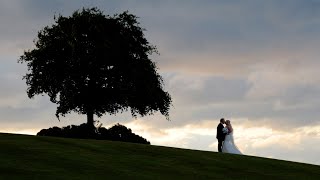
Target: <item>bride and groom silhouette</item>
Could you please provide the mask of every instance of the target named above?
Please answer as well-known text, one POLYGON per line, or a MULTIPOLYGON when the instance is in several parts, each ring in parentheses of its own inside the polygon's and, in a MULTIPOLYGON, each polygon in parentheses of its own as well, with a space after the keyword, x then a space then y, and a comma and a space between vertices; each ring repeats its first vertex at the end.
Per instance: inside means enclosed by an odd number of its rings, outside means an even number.
POLYGON ((221 118, 220 121, 219 125, 217 127, 217 134, 216 138, 218 139, 218 150, 219 152, 235 154, 242 154, 234 142, 233 135, 233 129, 230 120, 226 120, 223 118, 221 118), (222 124, 226 124, 225 126, 222 124))

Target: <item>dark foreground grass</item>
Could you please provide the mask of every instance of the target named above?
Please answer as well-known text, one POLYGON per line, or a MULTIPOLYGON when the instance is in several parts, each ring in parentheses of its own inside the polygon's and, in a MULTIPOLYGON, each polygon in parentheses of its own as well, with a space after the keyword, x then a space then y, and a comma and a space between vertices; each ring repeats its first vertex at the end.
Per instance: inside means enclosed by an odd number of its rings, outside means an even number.
POLYGON ((221 154, 212 152, 189 150, 128 143, 91 140, 67 139, 61 138, 43 137, 9 134, 0 134, 0 179, 42 179, 46 180, 51 179, 320 179, 320 166, 254 157, 226 154, 221 154))

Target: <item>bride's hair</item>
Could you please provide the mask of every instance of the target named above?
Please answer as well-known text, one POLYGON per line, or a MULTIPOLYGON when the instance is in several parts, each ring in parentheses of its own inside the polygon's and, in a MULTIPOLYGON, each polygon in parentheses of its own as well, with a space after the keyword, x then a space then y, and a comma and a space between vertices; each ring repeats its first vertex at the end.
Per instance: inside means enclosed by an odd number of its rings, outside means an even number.
POLYGON ((231 121, 230 120, 226 120, 226 123, 228 128, 230 132, 233 132, 233 127, 232 129, 231 121))

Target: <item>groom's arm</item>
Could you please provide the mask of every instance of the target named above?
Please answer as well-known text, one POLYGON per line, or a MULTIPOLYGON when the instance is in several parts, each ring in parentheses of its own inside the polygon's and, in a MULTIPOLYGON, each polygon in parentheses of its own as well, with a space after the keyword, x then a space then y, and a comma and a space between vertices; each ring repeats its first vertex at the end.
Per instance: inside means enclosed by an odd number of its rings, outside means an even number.
POLYGON ((222 128, 221 130, 219 124, 217 127, 217 133, 216 138, 219 138, 221 135, 222 128))
POLYGON ((221 125, 219 125, 217 129, 217 133, 219 137, 225 136, 224 131, 223 133, 223 128, 225 128, 221 125))

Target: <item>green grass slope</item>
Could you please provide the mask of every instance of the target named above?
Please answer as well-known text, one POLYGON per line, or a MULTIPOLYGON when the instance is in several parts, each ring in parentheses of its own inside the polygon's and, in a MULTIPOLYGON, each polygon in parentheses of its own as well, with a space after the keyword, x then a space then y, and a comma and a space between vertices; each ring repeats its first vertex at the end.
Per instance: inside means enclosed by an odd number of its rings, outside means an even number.
POLYGON ((320 179, 320 166, 254 157, 228 154, 221 154, 213 152, 189 150, 129 143, 116 142, 92 140, 83 140, 32 136, 9 134, 0 134, 0 179, 110 179, 320 179))

